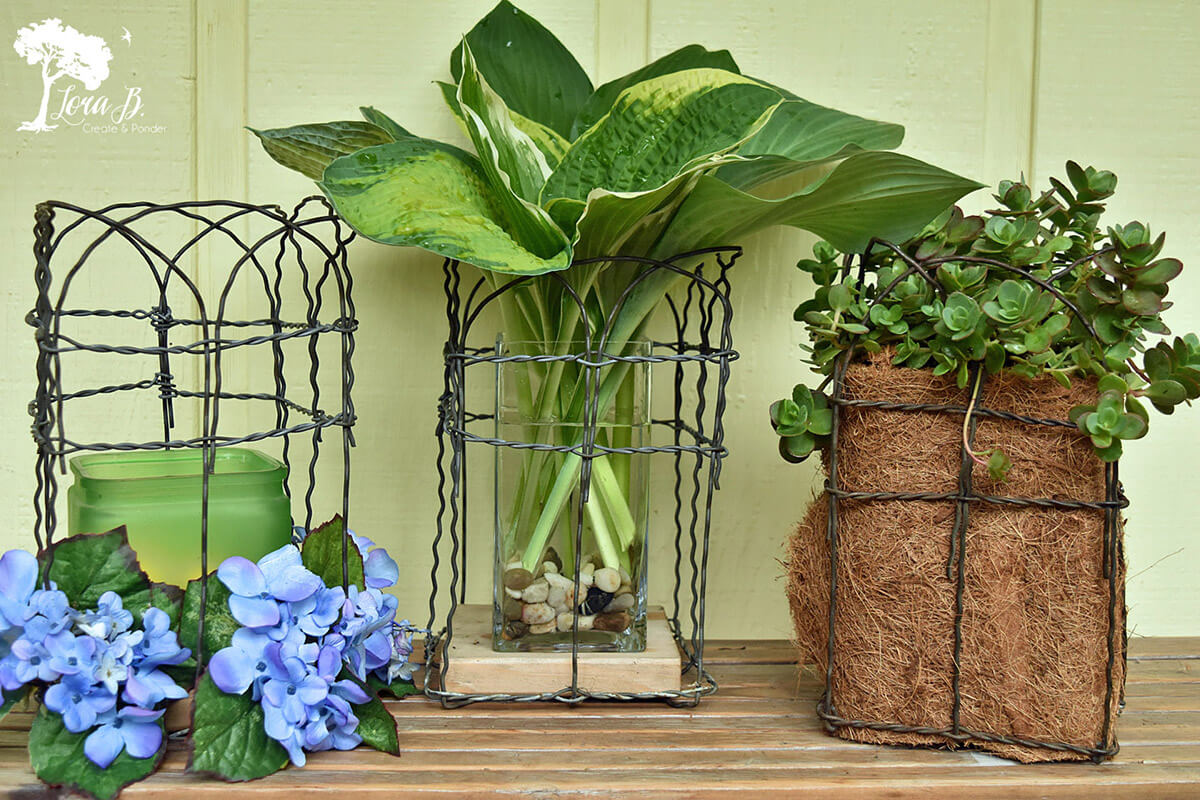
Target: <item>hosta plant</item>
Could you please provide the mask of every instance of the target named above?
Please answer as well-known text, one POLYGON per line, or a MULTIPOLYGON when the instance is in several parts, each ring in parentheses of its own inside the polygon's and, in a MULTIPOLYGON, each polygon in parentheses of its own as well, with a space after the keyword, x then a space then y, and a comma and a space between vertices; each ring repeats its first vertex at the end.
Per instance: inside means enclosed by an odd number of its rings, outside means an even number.
POLYGON ((255 564, 238 557, 228 559, 207 582, 202 649, 199 645, 201 581, 192 581, 186 590, 148 580, 122 528, 103 534, 84 534, 55 544, 52 559, 13 549, 0 557, 0 718, 20 704, 38 704, 29 732, 29 759, 36 775, 47 784, 76 789, 103 800, 155 772, 166 751, 165 706, 195 690, 189 739, 189 771, 237 781, 265 776, 291 763, 303 766, 306 752, 368 745, 392 753, 399 752, 394 723, 378 697, 384 692, 398 697, 413 693, 410 626, 394 622, 396 599, 380 592, 396 582, 398 568, 385 552, 363 537, 346 538, 350 582, 342 589, 342 523, 337 519, 255 564))
MULTIPOLYGON (((813 257, 798 263, 816 282, 815 295, 796 309, 795 318, 804 323, 811 343, 805 346, 815 370, 829 376, 839 355, 852 348, 873 354, 892 347, 894 364, 954 376, 960 388, 969 386, 972 365, 991 375, 1005 369, 1029 378, 1046 374, 1065 386, 1079 380, 1097 381, 1098 401, 1071 409, 1070 419, 1088 436, 1101 460, 1112 461, 1120 457, 1124 441, 1141 438, 1148 431, 1148 405, 1169 415, 1177 405, 1200 397, 1200 340, 1193 334, 1152 342, 1150 337, 1171 335, 1161 315, 1169 306, 1169 283, 1182 272, 1181 261, 1161 254, 1165 238, 1140 222, 1106 225, 1100 220, 1118 180, 1112 173, 1067 162, 1065 180, 1051 178, 1049 188, 1037 195, 1022 181, 1002 181, 994 198, 999 205, 981 216, 966 216, 956 206, 894 249, 878 242, 867 248, 863 269, 843 269, 838 246, 818 242, 813 257)), ((830 434, 826 397, 799 385, 791 397, 772 404, 769 414, 785 460, 801 461, 830 434)), ((1001 480, 1012 463, 1002 451, 972 452, 972 457, 988 465, 993 478, 1001 480)))
MULTIPOLYGON (((543 342, 548 355, 565 355, 616 308, 607 341, 592 346, 618 356, 643 337, 655 308, 680 279, 674 272, 659 271, 621 298, 640 272, 626 264, 584 260, 616 255, 665 259, 702 248, 735 243, 761 228, 783 224, 814 231, 844 250, 860 250, 872 234, 906 239, 977 184, 920 161, 888 151, 901 143, 903 128, 811 103, 780 87, 743 74, 730 54, 691 44, 597 88, 565 47, 537 21, 503 1, 466 34, 450 55, 450 81, 439 84, 441 96, 462 129, 470 149, 415 134, 372 107, 361 109, 365 118, 254 131, 272 159, 315 180, 345 220, 366 238, 388 244, 418 247, 480 267, 494 287, 533 275, 503 296, 505 337, 510 341, 543 342), (560 283, 544 276, 561 271, 584 302, 583 310, 566 296, 560 283)), ((531 455, 512 517, 502 522, 512 537, 525 530, 517 558, 528 572, 544 563, 549 537, 579 479, 581 459, 572 453, 556 465, 531 455)), ((559 437, 577 436, 584 412, 579 374, 558 363, 529 363, 532 390, 520 400, 528 419, 564 421, 559 437)), ((595 518, 608 523, 593 528, 603 568, 620 569, 628 537, 610 529, 629 524, 626 478, 618 455, 593 459, 595 518)), ((612 406, 630 372, 619 368, 609 371, 598 389, 600 418, 612 406)))

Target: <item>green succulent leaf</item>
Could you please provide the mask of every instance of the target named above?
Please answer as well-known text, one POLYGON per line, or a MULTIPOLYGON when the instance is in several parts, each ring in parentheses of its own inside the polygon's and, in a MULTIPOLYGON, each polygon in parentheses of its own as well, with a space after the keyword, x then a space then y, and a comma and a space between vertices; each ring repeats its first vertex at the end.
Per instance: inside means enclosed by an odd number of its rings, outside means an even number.
POLYGON ((815 438, 806 433, 795 436, 781 437, 779 446, 781 456, 790 463, 801 463, 814 451, 816 444, 815 438))
POLYGON ((336 160, 327 167, 320 185, 341 216, 362 235, 379 242, 421 247, 445 257, 462 260, 485 269, 514 274, 537 275, 566 268, 571 262, 571 248, 566 236, 550 219, 533 215, 523 216, 519 226, 509 218, 509 210, 496 197, 477 158, 457 148, 436 141, 414 138, 364 149, 336 160))
MULTIPOLYGON (((473 52, 480 73, 510 109, 525 117, 545 125, 564 137, 570 137, 572 122, 592 94, 592 85, 583 69, 563 44, 539 22, 507 1, 503 0, 465 36, 465 41, 473 52)), ((462 77, 462 44, 451 53, 450 68, 456 84, 462 77)))
MULTIPOLYGON (((262 130, 252 128, 248 129, 257 136, 268 155, 282 166, 292 169, 319 182, 327 166, 335 160, 364 148, 396 141, 394 133, 369 121, 336 121, 262 130)), ((376 116, 380 113, 369 109, 376 116)), ((363 109, 364 116, 368 109, 363 109)))
POLYGON ((1002 449, 995 448, 990 451, 987 461, 987 466, 990 480, 997 482, 1002 482, 1006 480, 1009 472, 1013 465, 1012 461, 1002 449))

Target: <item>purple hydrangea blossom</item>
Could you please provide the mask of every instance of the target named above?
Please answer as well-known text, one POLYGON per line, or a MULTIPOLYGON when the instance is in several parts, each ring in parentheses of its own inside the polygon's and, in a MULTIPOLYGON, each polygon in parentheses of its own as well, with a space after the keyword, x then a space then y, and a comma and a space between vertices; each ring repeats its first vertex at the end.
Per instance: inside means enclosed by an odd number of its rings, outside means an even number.
POLYGON ((259 559, 257 564, 242 557, 232 557, 223 562, 218 569, 218 578, 230 591, 229 608, 235 619, 249 629, 275 627, 280 621, 279 602, 297 602, 307 599, 323 586, 320 578, 305 568, 302 563, 299 550, 293 546, 287 545, 259 559))
POLYGON ((399 576, 398 566, 384 548, 378 546, 369 538, 355 534, 354 531, 348 531, 359 550, 364 560, 364 580, 367 588, 384 589, 392 587, 397 583, 399 576))
POLYGON ((67 676, 47 689, 44 699, 46 707, 62 716, 64 725, 71 733, 80 733, 93 727, 100 715, 113 709, 117 698, 101 685, 94 684, 88 676, 79 673, 67 676))
POLYGON ((37 560, 31 554, 20 550, 10 550, 0 557, 0 634, 15 628, 23 628, 29 603, 36 587, 38 572, 37 560))

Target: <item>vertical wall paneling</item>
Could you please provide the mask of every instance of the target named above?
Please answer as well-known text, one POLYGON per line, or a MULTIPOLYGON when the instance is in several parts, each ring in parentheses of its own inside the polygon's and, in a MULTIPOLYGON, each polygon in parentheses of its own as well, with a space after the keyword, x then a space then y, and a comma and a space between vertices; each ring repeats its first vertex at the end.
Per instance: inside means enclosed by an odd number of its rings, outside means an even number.
POLYGON ((1012 179, 1022 174, 1033 180, 1033 129, 1035 118, 1034 88, 1036 79, 1037 49, 1038 39, 1036 29, 1038 0, 990 0, 988 6, 986 64, 984 87, 983 163, 978 178, 991 186, 1004 179, 1012 179))
POLYGON ((594 82, 598 85, 634 70, 646 63, 649 55, 649 40, 650 0, 596 0, 595 68, 593 76, 594 82))

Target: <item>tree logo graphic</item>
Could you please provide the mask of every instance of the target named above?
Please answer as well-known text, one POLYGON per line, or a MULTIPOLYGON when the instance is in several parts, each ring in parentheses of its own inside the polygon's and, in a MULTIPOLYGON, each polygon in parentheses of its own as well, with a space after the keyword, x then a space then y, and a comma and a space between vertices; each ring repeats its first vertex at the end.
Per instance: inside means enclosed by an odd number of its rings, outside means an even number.
POLYGON ((17 130, 40 132, 51 130, 58 126, 47 124, 47 115, 51 86, 64 75, 78 80, 89 90, 96 90, 109 75, 109 64, 112 54, 104 39, 98 36, 85 35, 55 17, 21 28, 13 45, 18 55, 26 60, 29 65, 41 65, 43 92, 37 116, 32 120, 21 123, 17 130))

